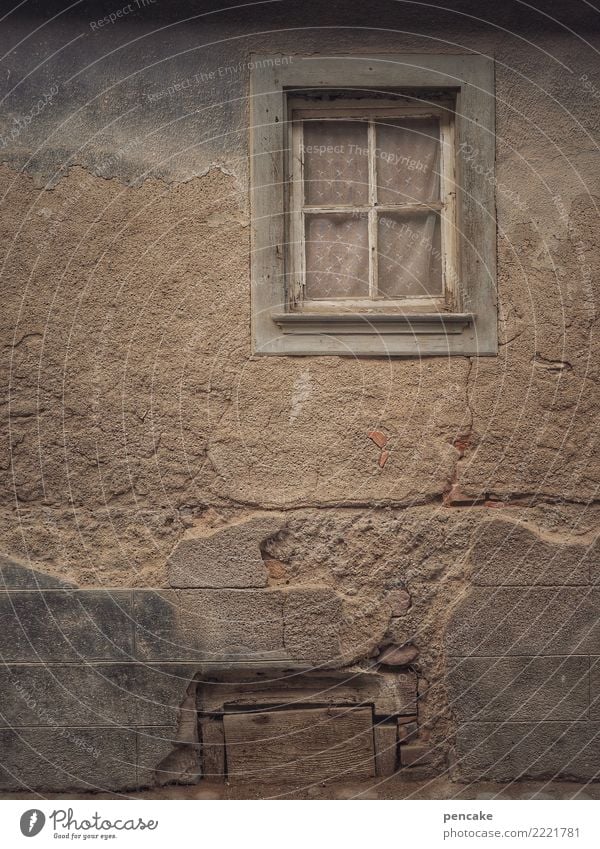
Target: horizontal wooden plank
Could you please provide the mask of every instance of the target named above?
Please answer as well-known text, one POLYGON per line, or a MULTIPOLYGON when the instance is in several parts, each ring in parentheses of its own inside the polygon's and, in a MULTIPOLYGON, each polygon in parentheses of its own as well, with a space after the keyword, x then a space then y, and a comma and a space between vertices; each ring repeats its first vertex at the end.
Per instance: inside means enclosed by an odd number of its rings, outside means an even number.
POLYGON ((325 781, 329 779, 365 779, 375 776, 372 713, 369 708, 311 708, 302 710, 287 710, 252 713, 228 714, 224 716, 228 779, 232 784, 254 781, 286 783, 325 781))
POLYGON ((243 707, 271 709, 276 706, 298 709, 308 704, 315 707, 332 705, 359 706, 372 705, 377 716, 416 715, 417 680, 414 672, 406 672, 390 674, 350 669, 339 672, 314 672, 308 675, 300 674, 276 676, 272 671, 267 676, 263 673, 248 674, 242 682, 238 673, 220 676, 218 681, 204 683, 199 692, 199 708, 202 714, 213 714, 225 711, 237 712, 243 707))

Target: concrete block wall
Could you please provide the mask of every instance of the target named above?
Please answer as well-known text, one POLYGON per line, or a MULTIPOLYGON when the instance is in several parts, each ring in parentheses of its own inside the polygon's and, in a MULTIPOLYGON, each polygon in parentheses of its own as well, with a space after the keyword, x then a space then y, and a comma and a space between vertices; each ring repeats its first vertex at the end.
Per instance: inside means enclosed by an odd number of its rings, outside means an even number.
MULTIPOLYGON (((136 589, 94 590, 80 589, 5 557, 0 566, 0 655, 4 663, 0 673, 0 790, 120 790, 169 783, 189 783, 201 780, 206 756, 201 733, 202 716, 223 716, 224 707, 241 688, 243 705, 262 681, 261 701, 305 705, 311 701, 363 705, 380 713, 372 721, 392 723, 391 772, 396 768, 396 718, 400 714, 417 721, 416 676, 398 670, 364 675, 373 665, 349 667, 348 644, 343 655, 340 639, 344 629, 342 599, 326 588, 203 589, 165 590, 136 589), (312 692, 305 683, 301 699, 289 682, 305 671, 317 676, 312 692), (343 677, 323 682, 318 673, 342 666, 343 677)), ((194 564, 200 576, 204 560, 213 556, 214 540, 195 546, 194 564)), ((248 529, 242 526, 238 535, 238 557, 246 544, 248 529)), ((293 768, 276 773, 294 779, 293 768)), ((233 529, 224 530, 224 551, 233 529)), ((430 761, 421 749, 421 767, 430 761)), ((361 646, 350 650, 360 655, 361 646)), ((188 543, 182 545, 189 557, 188 543)))
MULTIPOLYGON (((0 785, 5 789, 120 789, 164 783, 198 781, 202 776, 202 718, 221 717, 224 703, 314 703, 308 684, 298 693, 282 691, 277 675, 341 674, 334 686, 324 688, 335 705, 334 693, 355 704, 374 704, 377 738, 389 737, 396 717, 406 715, 399 768, 410 768, 412 748, 421 775, 446 775, 465 781, 551 776, 589 780, 595 777, 596 734, 600 720, 600 591, 595 585, 599 543, 593 530, 569 537, 530 521, 535 510, 486 508, 444 509, 439 523, 427 507, 414 516, 374 517, 366 525, 358 513, 360 551, 376 565, 377 579, 366 594, 350 595, 325 584, 303 583, 295 564, 310 558, 312 512, 289 516, 239 518, 211 530, 194 528, 171 553, 172 580, 181 582, 181 548, 186 560, 186 588, 82 589, 5 556, 0 590, 1 732, 5 755, 0 785), (436 596, 431 596, 431 578, 414 567, 414 540, 427 528, 422 544, 443 577, 436 596), (408 673, 419 676, 418 703, 402 705, 390 684, 408 673), (358 682, 370 670, 381 689, 375 697, 358 682), (291 557, 289 546, 301 524, 305 548, 291 557), (239 684, 260 669, 267 677, 255 685, 239 684), (256 587, 256 574, 268 573, 267 586, 256 587), (223 560, 218 574, 212 568, 217 554, 223 560), (458 568, 452 559, 462 552, 465 556, 458 568), (243 690, 235 697, 235 681, 243 690)), ((341 517, 329 520, 333 562, 347 563, 347 552, 338 552, 341 517)))
POLYGON ((523 524, 495 519, 480 526, 471 549, 471 584, 452 612, 446 635, 447 674, 450 705, 458 725, 454 756, 456 775, 466 780, 512 780, 520 778, 573 778, 586 781, 600 777, 598 726, 600 698, 598 663, 600 652, 600 590, 596 588, 599 551, 596 537, 565 544, 559 537, 537 532, 523 524))
POLYGON ((0 673, 0 752, 0 785, 1 789, 83 790, 131 788, 154 782, 150 772, 172 750, 181 718, 183 694, 198 670, 198 664, 154 664, 143 662, 145 652, 136 648, 136 628, 133 611, 136 600, 132 591, 81 590, 61 587, 61 582, 6 561, 2 572, 6 583, 0 594, 0 653, 4 662, 0 673))

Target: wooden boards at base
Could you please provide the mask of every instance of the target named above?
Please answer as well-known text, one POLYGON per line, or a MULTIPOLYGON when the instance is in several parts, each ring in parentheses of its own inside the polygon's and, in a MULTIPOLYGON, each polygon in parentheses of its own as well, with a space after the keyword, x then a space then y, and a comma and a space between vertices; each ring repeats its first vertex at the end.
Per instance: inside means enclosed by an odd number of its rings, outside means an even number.
POLYGON ((318 708, 225 714, 224 721, 228 779, 231 783, 255 782, 302 782, 311 783, 335 778, 340 780, 372 778, 375 773, 372 712, 370 708, 330 708, 318 708))

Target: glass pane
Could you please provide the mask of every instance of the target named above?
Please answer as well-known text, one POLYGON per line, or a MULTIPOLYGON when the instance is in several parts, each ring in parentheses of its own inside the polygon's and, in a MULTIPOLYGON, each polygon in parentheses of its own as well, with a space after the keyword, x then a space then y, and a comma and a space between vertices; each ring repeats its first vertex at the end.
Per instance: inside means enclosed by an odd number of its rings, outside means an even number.
POLYGON ((423 213, 407 215, 385 213, 380 216, 378 223, 378 287, 380 295, 389 298, 416 297, 442 297, 442 277, 440 219, 439 213, 423 213))
POLYGON ((368 199, 368 144, 366 123, 347 121, 304 121, 304 164, 305 196, 307 205, 354 205, 366 203, 368 199))
POLYGON ((368 219, 366 214, 354 215, 334 214, 336 215, 306 215, 306 298, 313 299, 356 297, 369 297, 368 219))
POLYGON ((424 203, 439 200, 439 121, 434 118, 405 118, 401 119, 381 119, 376 128, 376 164, 378 191, 377 199, 379 204, 407 203, 424 203))

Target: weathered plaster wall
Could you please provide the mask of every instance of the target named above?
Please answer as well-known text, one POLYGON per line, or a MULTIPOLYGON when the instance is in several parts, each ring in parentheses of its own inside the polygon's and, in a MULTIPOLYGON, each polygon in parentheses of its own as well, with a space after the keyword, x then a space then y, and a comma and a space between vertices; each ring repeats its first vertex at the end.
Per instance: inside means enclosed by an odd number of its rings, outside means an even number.
MULTIPOLYGON (((100 28, 96 23, 115 7, 88 3, 47 23, 49 7, 13 16, 3 30, 2 93, 6 110, 1 121, 2 374, 0 548, 12 558, 85 591, 154 588, 175 611, 190 608, 195 627, 224 598, 223 622, 241 621, 251 652, 279 651, 285 663, 371 663, 378 648, 392 644, 418 646, 417 669, 431 684, 420 709, 438 770, 455 754, 463 776, 477 779, 519 737, 521 721, 576 721, 572 752, 593 733, 595 689, 589 690, 590 660, 600 653, 594 628, 598 483, 598 199, 600 195, 597 27, 566 3, 545 4, 543 16, 516 4, 463 4, 454 12, 406 4, 280 3, 217 11, 206 4, 157 3, 100 28), (249 311, 248 140, 248 66, 252 53, 357 53, 413 51, 486 52, 497 62, 497 185, 500 352, 497 358, 408 361, 251 357, 249 311), (484 665, 495 657, 510 686, 495 713, 478 665, 484 630, 501 609, 511 623, 524 596, 523 629, 537 610, 551 633, 575 616, 580 640, 551 645, 526 642, 516 661, 506 639, 487 646, 484 665), (269 525, 208 569, 192 546, 191 578, 173 567, 190 539, 214 537, 212 556, 227 546, 223 529, 245 527, 248 520, 269 525), (273 631, 247 623, 234 601, 249 589, 273 631), (531 710, 521 713, 522 678, 540 682, 531 710), (383 469, 369 430, 385 432, 389 457, 383 469), (397 616, 389 593, 407 588, 413 605, 397 616), (571 677, 566 692, 552 684, 564 658, 571 677), (513 665, 535 657, 536 675, 513 665), (559 598, 558 608, 540 596, 550 586, 559 598), (44 94, 48 102, 27 121, 44 94)), ((236 655, 235 627, 208 644, 219 660, 236 655)), ((192 667, 168 697, 177 707, 198 670, 192 667)), ((498 775, 529 771, 529 741, 515 762, 498 775)), ((127 661, 183 660, 173 654, 145 657, 133 643, 127 661)), ((12 653, 9 639, 1 654, 19 665, 33 660, 29 653, 12 653)), ((109 757, 90 781, 110 784, 109 757)), ((139 763, 121 777, 112 784, 135 785, 139 763)), ((7 725, 55 726, 16 719, 9 708, 7 725)), ((134 714, 110 720, 144 725, 134 714)), ((555 764, 543 762, 533 773, 555 771, 555 764)), ((148 723, 169 727, 163 716, 148 723)))

